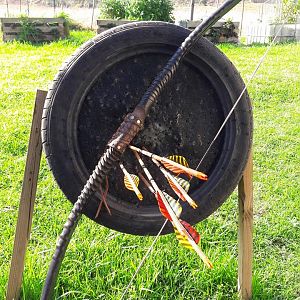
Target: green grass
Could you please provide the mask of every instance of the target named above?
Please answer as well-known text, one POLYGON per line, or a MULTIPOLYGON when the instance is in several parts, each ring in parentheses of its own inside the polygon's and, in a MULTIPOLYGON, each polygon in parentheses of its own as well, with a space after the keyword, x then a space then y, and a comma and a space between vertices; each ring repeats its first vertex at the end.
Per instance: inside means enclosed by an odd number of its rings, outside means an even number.
MULTIPOLYGON (((254 219, 254 270, 253 287, 254 299, 300 299, 300 249, 299 160, 300 44, 284 44, 275 46, 270 52, 265 62, 249 88, 254 108, 255 127, 254 134, 254 184, 255 188, 254 219)), ((1 226, 0 245, 0 298, 4 297, 7 282, 24 167, 34 99, 36 88, 46 89, 63 61, 85 40, 93 36, 92 32, 72 33, 70 40, 35 46, 21 43, 0 44, 0 179, 0 222, 1 226)), ((237 195, 233 194, 218 211, 196 227, 202 234, 202 248, 212 260, 215 266, 213 270, 207 270, 195 254, 177 246, 173 235, 160 237, 154 250, 131 287, 126 299, 237 299, 237 195)), ((136 237, 119 233, 97 225, 86 218, 82 218, 71 242, 59 276, 59 286, 55 295, 61 299, 119 299, 137 266, 152 241, 152 237, 136 237)), ((23 299, 38 299, 54 248, 56 239, 70 210, 71 206, 57 187, 43 157, 41 167, 30 242, 27 254, 22 291, 23 299)), ((249 77, 259 59, 266 49, 265 45, 251 47, 223 45, 219 46, 235 64, 246 81, 249 77)))

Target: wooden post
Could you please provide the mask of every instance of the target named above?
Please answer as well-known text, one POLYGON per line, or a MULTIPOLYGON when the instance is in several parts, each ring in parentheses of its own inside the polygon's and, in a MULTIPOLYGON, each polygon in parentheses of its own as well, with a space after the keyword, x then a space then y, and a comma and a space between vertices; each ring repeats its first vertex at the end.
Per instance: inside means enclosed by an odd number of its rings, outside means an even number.
POLYGON ((41 122, 43 107, 47 92, 39 90, 37 90, 30 135, 28 149, 27 157, 24 175, 17 222, 12 259, 7 290, 6 299, 9 300, 18 299, 19 297, 22 281, 22 276, 24 268, 25 255, 31 230, 32 218, 36 192, 37 184, 40 162, 42 145, 41 142, 41 122))
POLYGON ((244 16, 245 4, 245 0, 242 0, 242 11, 241 15, 240 28, 239 36, 241 37, 242 35, 243 24, 244 16))
POLYGON ((9 17, 9 7, 8 0, 6 0, 6 4, 7 14, 8 19, 9 17))
POLYGON ((194 11, 194 6, 195 0, 191 0, 190 7, 190 21, 193 21, 194 11))
POLYGON ((95 6, 95 0, 93 0, 92 9, 92 14, 91 25, 91 29, 93 29, 94 16, 95 6))
POLYGON ((29 0, 27 0, 27 14, 28 18, 30 14, 30 5, 29 0))
POLYGON ((251 299, 252 295, 252 263, 253 239, 252 235, 253 227, 253 160, 252 151, 251 151, 244 173, 239 183, 238 189, 239 207, 239 233, 238 237, 239 241, 238 273, 238 288, 240 299, 245 300, 251 299))

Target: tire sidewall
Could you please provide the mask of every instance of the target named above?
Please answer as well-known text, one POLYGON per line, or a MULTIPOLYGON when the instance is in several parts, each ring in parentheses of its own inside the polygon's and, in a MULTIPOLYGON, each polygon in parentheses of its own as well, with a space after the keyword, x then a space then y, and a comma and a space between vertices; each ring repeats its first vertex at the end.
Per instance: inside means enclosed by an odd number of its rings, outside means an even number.
MULTIPOLYGON (((74 125, 82 102, 89 88, 99 75, 102 65, 108 65, 122 59, 122 54, 133 47, 137 49, 148 43, 156 43, 167 44, 177 48, 190 32, 184 28, 171 24, 160 22, 139 22, 118 27, 108 31, 96 37, 81 47, 62 68, 49 91, 45 105, 42 123, 42 136, 44 149, 48 163, 58 184, 70 201, 75 202, 89 175, 86 168, 77 158, 79 154, 74 149, 73 144, 77 137, 74 125)), ((246 92, 235 110, 233 117, 229 121, 235 124, 234 136, 227 137, 227 142, 234 145, 223 152, 227 157, 214 179, 206 183, 201 190, 195 191, 191 196, 197 199, 201 198, 201 207, 195 211, 189 209, 183 214, 182 218, 193 224, 205 219, 222 204, 235 188, 246 164, 252 141, 252 112, 250 100, 246 92)), ((234 66, 214 45, 204 38, 200 38, 192 50, 192 55, 200 56, 203 61, 212 69, 225 86, 229 94, 233 104, 239 96, 244 87, 244 83, 234 66)), ((140 215, 137 209, 132 209, 124 203, 121 208, 111 203, 113 218, 104 213, 99 223, 116 230, 134 234, 157 234, 164 220, 157 210, 157 214, 140 215)), ((99 204, 97 195, 90 199, 84 213, 90 218, 94 219, 94 208, 99 204)), ((171 232, 171 225, 165 229, 164 233, 171 232)), ((224 110, 229 111, 230 106, 224 110)), ((120 125, 115 123, 116 128, 120 125)))

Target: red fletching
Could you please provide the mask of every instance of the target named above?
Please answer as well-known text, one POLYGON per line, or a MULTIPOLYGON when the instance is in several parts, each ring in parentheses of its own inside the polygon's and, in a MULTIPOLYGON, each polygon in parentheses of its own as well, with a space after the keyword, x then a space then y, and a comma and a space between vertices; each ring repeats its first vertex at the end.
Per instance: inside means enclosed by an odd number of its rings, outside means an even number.
POLYGON ((164 217, 170 221, 172 221, 172 219, 169 213, 168 212, 166 207, 161 198, 161 196, 157 191, 156 196, 157 200, 160 211, 164 217))
POLYGON ((188 223, 186 221, 180 220, 180 222, 189 234, 192 237, 196 244, 198 244, 200 240, 200 234, 188 223))

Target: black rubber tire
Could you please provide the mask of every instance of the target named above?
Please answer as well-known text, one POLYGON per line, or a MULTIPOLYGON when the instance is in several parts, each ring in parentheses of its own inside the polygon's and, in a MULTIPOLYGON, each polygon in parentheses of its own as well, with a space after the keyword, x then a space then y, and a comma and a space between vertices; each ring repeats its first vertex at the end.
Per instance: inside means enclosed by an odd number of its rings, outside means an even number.
MULTIPOLYGON (((160 22, 140 22, 117 27, 100 34, 80 47, 61 68, 49 90, 45 104, 42 122, 42 141, 48 163, 58 184, 69 200, 74 203, 89 175, 90 167, 86 166, 78 159, 79 155, 72 145, 76 142, 77 136, 73 124, 87 93, 98 76, 102 65, 114 64, 122 55, 128 49, 138 48, 146 44, 165 45, 175 50, 188 35, 190 31, 176 25, 160 22)), ((224 140, 221 145, 222 153, 214 169, 209 172, 209 180, 192 192, 192 196, 199 205, 199 209, 193 210, 184 205, 183 219, 194 224, 204 219, 216 210, 234 190, 241 176, 247 160, 252 141, 252 110, 250 100, 246 92, 224 130, 224 140)), ((164 220, 157 208, 149 207, 139 208, 136 204, 124 203, 118 199, 107 198, 112 211, 112 217, 104 211, 96 221, 110 228, 123 232, 141 235, 156 235, 164 220)), ((238 97, 244 86, 242 79, 235 68, 225 55, 206 39, 200 38, 189 55, 193 55, 202 61, 207 67, 207 73, 212 72, 215 79, 225 88, 230 100, 222 102, 222 94, 219 100, 224 107, 224 117, 238 97)), ((95 195, 89 202, 84 213, 93 220, 99 201, 99 195, 95 195)), ((163 233, 171 232, 172 228, 169 224, 163 233)), ((113 132, 120 124, 113 124, 113 132)))

